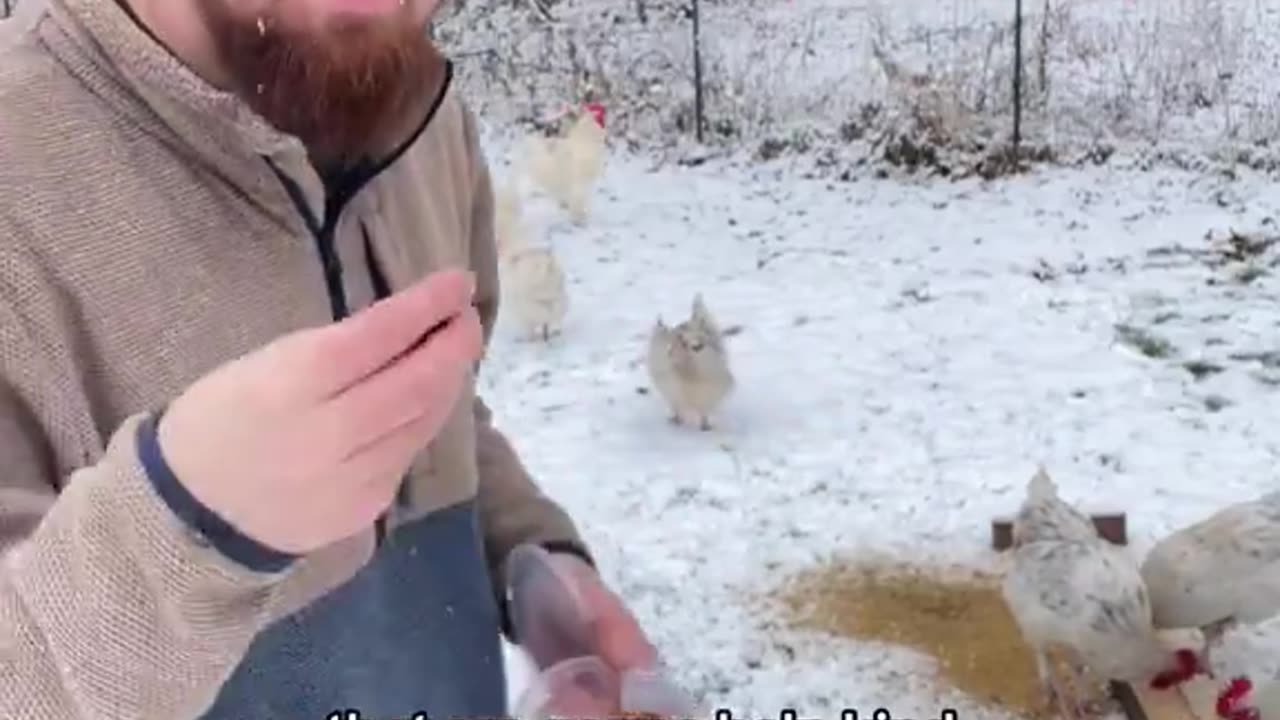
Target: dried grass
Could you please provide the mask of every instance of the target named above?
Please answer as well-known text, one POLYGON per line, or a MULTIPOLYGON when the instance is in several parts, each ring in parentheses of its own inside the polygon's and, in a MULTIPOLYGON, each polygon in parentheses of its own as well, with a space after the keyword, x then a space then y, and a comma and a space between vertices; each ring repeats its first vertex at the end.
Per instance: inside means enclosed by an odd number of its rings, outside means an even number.
MULTIPOLYGON (((850 564, 837 562, 804 572, 790 581, 775 595, 791 624, 800 629, 902 646, 927 654, 936 660, 940 680, 984 704, 994 705, 1028 718, 1049 718, 1057 715, 1045 702, 1036 676, 1035 662, 1000 595, 997 577, 972 572, 893 565, 850 564)), ((1104 686, 1088 689, 1089 699, 1105 700, 1104 686)))

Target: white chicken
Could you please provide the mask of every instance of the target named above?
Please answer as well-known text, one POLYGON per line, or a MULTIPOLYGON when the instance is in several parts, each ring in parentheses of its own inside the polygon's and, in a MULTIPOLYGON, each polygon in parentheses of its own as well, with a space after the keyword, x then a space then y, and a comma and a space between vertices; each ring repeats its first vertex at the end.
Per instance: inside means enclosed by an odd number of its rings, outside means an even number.
POLYGON ((1015 547, 1027 543, 1050 540, 1069 540, 1098 536, 1096 528, 1089 517, 1074 506, 1062 500, 1057 493, 1057 486, 1041 465, 1028 485, 1028 494, 1013 522, 1013 543, 1015 547))
POLYGON ((549 195, 567 212, 574 223, 580 225, 585 223, 588 215, 590 192, 603 169, 606 136, 605 108, 598 103, 587 103, 579 111, 576 118, 560 136, 548 138, 540 135, 531 135, 526 139, 524 153, 524 172, 538 187, 549 195))
POLYGON ((1255 624, 1280 614, 1280 492, 1273 492, 1251 501, 1236 504, 1220 510, 1203 520, 1173 533, 1155 545, 1143 565, 1143 575, 1151 590, 1156 626, 1175 628, 1197 627, 1204 633, 1207 644, 1212 644, 1236 624, 1255 624))
POLYGON ((704 431, 711 430, 711 415, 717 410, 733 389, 735 382, 730 366, 724 336, 708 310, 700 293, 693 298, 690 318, 674 327, 668 327, 659 316, 651 332, 647 357, 647 367, 652 383, 671 410, 671 423, 695 423, 704 431))
POLYGON ((1143 563, 1141 571, 1150 593, 1155 625, 1160 628, 1199 628, 1204 636, 1203 664, 1209 667, 1211 650, 1227 631, 1240 624, 1254 625, 1280 614, 1280 492, 1272 492, 1254 500, 1229 506, 1192 525, 1172 533, 1154 546, 1143 563))
POLYGON ((560 332, 569 308, 569 300, 565 273, 551 248, 530 245, 521 218, 519 198, 514 188, 508 184, 495 192, 495 233, 498 250, 500 285, 503 298, 503 307, 509 311, 525 336, 549 341, 551 336, 560 332))
POLYGON ((1154 687, 1169 687, 1192 677, 1198 669, 1196 653, 1189 648, 1169 649, 1154 631, 1147 593, 1137 565, 1123 549, 1104 540, 1087 517, 1059 497, 1056 485, 1041 467, 1027 485, 1027 495, 1014 521, 1014 546, 1012 564, 1003 581, 1002 594, 1023 636, 1035 655, 1039 677, 1047 697, 1069 718, 1077 718, 1089 712, 1078 697, 1060 685, 1050 666, 1049 653, 1060 650, 1068 657, 1073 689, 1082 688, 1086 670, 1103 679, 1148 683, 1154 687))

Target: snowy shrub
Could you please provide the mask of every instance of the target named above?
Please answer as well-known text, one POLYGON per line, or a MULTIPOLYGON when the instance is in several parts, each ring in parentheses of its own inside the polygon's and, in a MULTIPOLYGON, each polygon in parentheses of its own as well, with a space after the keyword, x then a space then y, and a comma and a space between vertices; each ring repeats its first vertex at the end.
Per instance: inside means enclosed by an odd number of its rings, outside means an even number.
MULTIPOLYGON (((813 155, 829 167, 877 163, 942 174, 997 173, 1004 166, 1013 124, 1013 0, 699 0, 706 142, 764 161, 787 155, 813 155)), ((1273 75, 1280 62, 1280 45, 1268 31, 1280 18, 1280 0, 1023 0, 1023 158, 1105 162, 1120 148, 1193 167, 1209 158, 1271 170, 1280 165, 1271 146, 1280 129, 1280 105, 1273 75)), ((492 131, 505 134, 552 128, 564 109, 590 98, 606 102, 613 139, 637 150, 668 151, 694 140, 695 100, 692 0, 446 0, 433 34, 457 62, 460 78, 492 131)))
MULTIPOLYGON (((766 158, 821 149, 829 155, 858 155, 909 167, 946 167, 948 153, 990 163, 1010 139, 1013 109, 1013 1, 1005 0, 701 0, 702 53, 708 141, 766 158)), ((1280 0, 1025 0, 1023 27, 1023 136, 1027 147, 1043 159, 1056 154, 1097 162, 1110 156, 1113 147, 1152 148, 1166 156, 1216 154, 1258 165, 1267 163, 1267 145, 1280 126, 1272 74, 1280 55, 1265 29, 1280 15, 1280 0)), ((611 106, 614 132, 634 147, 667 148, 693 137, 693 54, 689 0, 506 0, 499 2, 457 2, 438 27, 438 37, 459 61, 462 77, 491 124, 535 126, 591 93, 611 106)))

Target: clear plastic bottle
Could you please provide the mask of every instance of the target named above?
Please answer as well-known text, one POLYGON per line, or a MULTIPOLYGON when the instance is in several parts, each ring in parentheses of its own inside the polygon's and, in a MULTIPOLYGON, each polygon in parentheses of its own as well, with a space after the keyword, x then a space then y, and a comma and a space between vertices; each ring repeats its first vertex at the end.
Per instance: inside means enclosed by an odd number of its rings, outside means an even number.
POLYGON ((596 720, 642 716, 688 720, 702 716, 694 700, 657 668, 618 672, 594 653, 591 610, 578 594, 574 580, 553 562, 549 553, 536 545, 523 545, 512 551, 507 564, 508 600, 514 631, 539 670, 515 705, 516 720, 549 720, 553 718, 589 718, 596 720))

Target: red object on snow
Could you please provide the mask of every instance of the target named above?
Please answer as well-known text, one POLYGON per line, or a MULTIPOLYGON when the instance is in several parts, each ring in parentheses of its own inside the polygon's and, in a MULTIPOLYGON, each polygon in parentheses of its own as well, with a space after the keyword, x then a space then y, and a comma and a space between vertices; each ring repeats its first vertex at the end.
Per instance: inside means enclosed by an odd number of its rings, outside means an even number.
POLYGON ((1252 683, 1248 678, 1238 677, 1231 680, 1221 691, 1217 699, 1215 709, 1218 716, 1227 720, 1257 720, 1259 716, 1258 709, 1245 704, 1245 699, 1253 689, 1252 683))
POLYGON ((606 112, 605 108, 602 104, 595 102, 592 102, 583 104, 583 108, 590 113, 600 127, 603 128, 606 126, 606 112))

